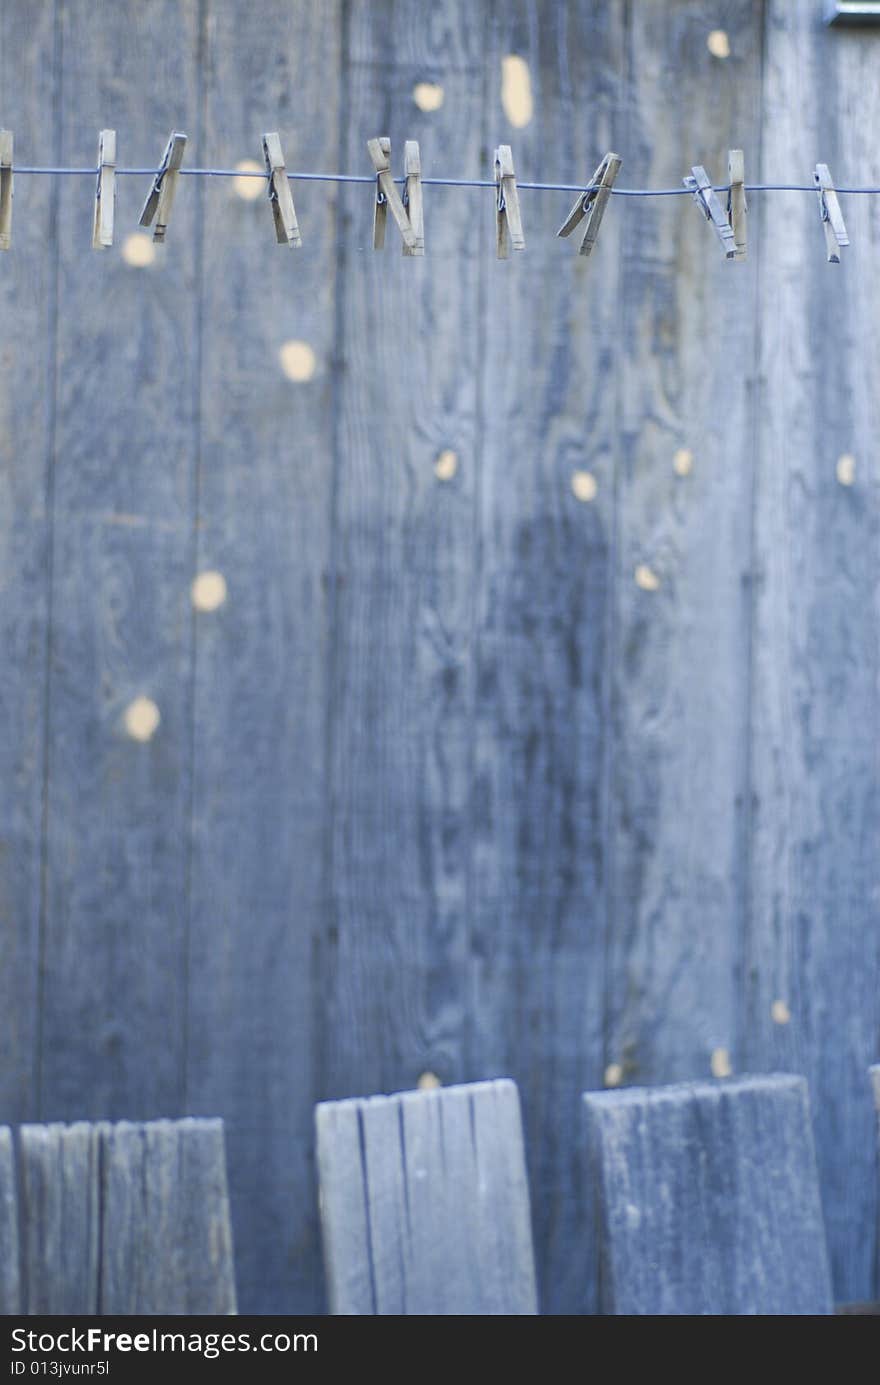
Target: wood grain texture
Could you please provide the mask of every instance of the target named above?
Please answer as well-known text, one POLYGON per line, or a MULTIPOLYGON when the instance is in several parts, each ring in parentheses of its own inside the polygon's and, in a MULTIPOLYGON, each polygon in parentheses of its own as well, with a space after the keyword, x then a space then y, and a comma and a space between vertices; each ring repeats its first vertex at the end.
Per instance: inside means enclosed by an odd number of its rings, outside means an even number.
MULTIPOLYGON (((319 1095, 334 1097, 411 1087, 426 1069, 448 1082, 466 1076, 468 1027, 468 879, 475 489, 481 461, 477 430, 480 341, 476 327, 481 225, 491 228, 492 202, 434 186, 424 192, 425 258, 372 253, 372 188, 357 185, 340 191, 340 263, 346 287, 339 307, 336 460, 333 479, 335 584, 330 681, 328 914, 322 944, 318 1002, 322 1008, 319 1095)), ((357 2, 350 7, 345 34, 346 91, 341 117, 341 166, 370 170, 361 132, 389 133, 399 169, 407 137, 419 141, 423 175, 480 166, 484 12, 462 0, 443 0, 427 13, 419 3, 377 5, 357 2), (445 99, 436 112, 419 111, 412 90, 423 80, 441 83, 445 99)))
POLYGON ((138 1124, 123 1122, 105 1129, 102 1142, 101 1194, 102 1239, 100 1313, 107 1315, 228 1315, 237 1312, 223 1129, 221 1120, 187 1120, 138 1124))
MULTIPOLYGON (((202 450, 194 572, 219 571, 226 583, 226 601, 215 610, 196 610, 195 739, 187 1109, 226 1117, 241 1305, 244 1312, 318 1312, 322 1299, 312 1146, 316 1054, 325 998, 314 961, 326 920, 324 870, 328 635, 332 594, 330 526, 333 477, 336 190, 317 183, 292 184, 303 247, 293 251, 276 243, 268 195, 245 201, 227 179, 207 189, 203 227, 202 450), (314 353, 314 377, 297 381, 285 376, 280 351, 291 340, 314 353)), ((211 0, 205 57, 206 162, 230 167, 246 157, 260 164, 262 132, 279 129, 288 169, 336 168, 338 157, 340 7, 336 4, 261 3, 261 21, 242 44, 240 5, 211 0)))
MULTIPOLYGON (((89 249, 94 182, 70 177, 59 182, 58 424, 54 471, 50 733, 41 1111, 52 1118, 173 1115, 182 1103, 191 701, 191 626, 189 603, 196 435, 193 407, 197 289, 194 242, 196 186, 182 189, 175 208, 173 253, 158 246, 154 265, 135 269, 116 251, 94 256, 89 249), (153 700, 162 718, 151 740, 140 742, 126 730, 126 710, 140 696, 153 700)), ((118 158, 128 166, 154 167, 170 122, 197 134, 197 5, 157 0, 134 11, 73 0, 62 8, 59 163, 79 164, 94 159, 95 132, 104 125, 118 130, 118 158)), ((145 188, 133 177, 118 180, 117 240, 134 229, 145 188)))
POLYGON ((832 1312, 831 1287, 806 1082, 795 1076, 766 1076, 716 1084, 692 1083, 649 1089, 584 1094, 591 1169, 601 1205, 602 1312, 621 1315, 818 1315, 832 1312))
MULTIPOLYGON (((609 695, 612 712, 608 852, 609 896, 606 1061, 616 1066, 616 1080, 653 1083, 709 1075, 713 1053, 718 1073, 739 1060, 740 953, 745 902, 750 580, 756 329, 755 262, 726 261, 712 228, 688 197, 638 200, 621 213, 625 294, 622 307, 614 628, 609 695)), ((702 0, 632 8, 628 53, 630 113, 623 143, 631 185, 673 188, 694 164, 703 163, 715 182, 724 182, 729 146, 757 149, 760 137, 761 3, 733 0, 722 11, 732 57, 719 61, 706 47, 710 23, 702 0)))
POLYGON ((79 1315, 234 1314, 235 1289, 222 1122, 189 1119, 177 1122, 26 1125, 20 1131, 21 1209, 25 1307, 28 1314, 79 1315))
MULTIPOLYGON (((150 180, 119 178, 115 248, 89 251, 95 179, 16 177, 14 238, 0 275, 0 953, 0 1110, 3 1120, 220 1113, 226 1117, 243 1308, 311 1312, 321 1305, 312 1139, 313 1101, 411 1086, 423 1070, 454 1082, 512 1073, 523 1095, 545 1309, 580 1313, 595 1293, 577 1148, 580 1092, 603 1077, 649 1083, 706 1073, 710 1062, 809 1074, 837 1294, 851 1300, 875 1296, 876 1183, 863 1069, 880 1057, 877 477, 877 201, 840 195, 852 245, 829 267, 814 195, 751 194, 749 261, 728 265, 690 199, 610 199, 595 250, 583 261, 553 235, 572 198, 520 190, 527 251, 495 263, 493 190, 424 187, 426 258, 371 252, 371 187, 293 184, 304 249, 278 248, 266 195, 245 201, 229 181, 180 178, 167 246, 142 270, 122 257, 150 180), (148 742, 129 737, 124 714, 137 696, 153 698, 162 719, 148 742), (226 602, 194 612, 189 584, 206 570, 223 574, 226 602)), ((673 185, 697 162, 721 183, 729 147, 743 147, 747 178, 810 180, 822 161, 839 184, 880 181, 875 144, 877 32, 823 29, 817 0, 627 2, 260 0, 246 28, 233 0, 145 0, 136 7, 8 1, 0 9, 0 124, 14 130, 17 161, 90 164, 99 128, 117 129, 119 165, 155 164, 171 127, 188 131, 186 166, 261 161, 261 134, 279 128, 289 167, 369 173, 365 139, 389 132, 398 177, 405 140, 419 140, 423 175, 492 176, 492 149, 510 144, 519 181, 585 181, 611 147, 624 158, 618 186, 673 185), (527 64, 532 113, 502 101, 502 58, 527 64), (424 112, 413 99, 418 82, 442 87, 442 105, 424 112), (713 58, 705 40, 721 24, 732 54, 713 58)))
POLYGON ((529 1202, 518 1095, 514 1083, 502 1080, 434 1090, 320 1104, 316 1110, 317 1150, 324 1245, 331 1313, 339 1314, 420 1315, 509 1315, 537 1313, 529 1202))
MULTIPOLYGON (((878 1198, 880 1198, 880 1065, 872 1065, 869 1069, 869 1078, 875 1113, 876 1148, 877 1156, 877 1170, 876 1181, 878 1198)), ((876 1311, 880 1311, 879 1304, 876 1311)))
MULTIPOLYGON (((580 1119, 578 1087, 601 1083, 606 908, 604 759, 609 728, 605 675, 609 634, 617 414, 619 242, 626 211, 612 201, 593 255, 582 260, 554 236, 572 197, 520 191, 527 249, 506 262, 494 260, 492 199, 481 205, 481 246, 488 257, 479 308, 482 370, 471 814, 472 1076, 510 1072, 522 1093, 536 1222, 536 1253, 544 1312, 584 1312, 589 1237, 581 1223, 583 1200, 575 1149, 580 1119), (574 475, 582 471, 595 481, 595 499, 580 502, 571 488, 574 475)), ((484 67, 487 101, 484 129, 489 158, 496 141, 510 144, 519 181, 586 181, 608 149, 626 149, 623 95, 625 5, 541 6, 513 3, 493 5, 484 67), (501 102, 503 57, 519 56, 528 67, 534 114, 525 126, 513 126, 501 102)))
MULTIPOLYGON (((814 198, 777 195, 763 210, 761 286, 761 402, 758 440, 751 730, 751 886, 745 951, 747 988, 745 1060, 751 1067, 791 1067, 808 1075, 815 1114, 818 1156, 836 1297, 843 1302, 876 1298, 877 1183, 865 1068, 878 1058, 880 1023, 880 776, 880 668, 876 435, 880 422, 875 376, 880 340, 880 297, 875 272, 880 246, 876 209, 869 198, 841 198, 851 242, 840 265, 826 264, 824 237, 814 198), (845 466, 838 481, 838 458, 854 457, 852 479, 845 466), (774 1019, 780 1000, 791 1018, 786 1024, 774 1019)), ((768 9, 765 53, 763 179, 785 170, 808 184, 817 161, 827 162, 838 185, 880 182, 880 155, 868 132, 880 115, 874 72, 880 56, 880 33, 819 29, 813 4, 773 2, 768 9), (827 95, 820 108, 811 97, 818 89, 827 95)))
MULTIPOLYGON (((0 1109, 4 1120, 22 1120, 36 1115, 36 1092, 42 829, 45 771, 45 711, 50 550, 49 475, 53 436, 55 273, 56 242, 53 236, 53 209, 57 191, 50 179, 15 178, 13 227, 20 232, 3 255, 0 282, 0 639, 4 655, 0 663, 0 1026, 0 1109)), ((25 6, 18 4, 0 6, 0 123, 13 130, 15 158, 22 163, 38 162, 54 147, 55 5, 25 6)))
POLYGON ((71 1125, 25 1125, 20 1129, 19 1144, 21 1198, 20 1208, 23 1278, 23 1307, 28 1314, 92 1316, 100 1311, 99 1284, 101 1249, 101 1125, 78 1122, 71 1125))
POLYGON ((13 1142, 11 1130, 7 1127, 0 1127, 0 1315, 13 1315, 21 1312, 18 1224, 18 1206, 13 1142))

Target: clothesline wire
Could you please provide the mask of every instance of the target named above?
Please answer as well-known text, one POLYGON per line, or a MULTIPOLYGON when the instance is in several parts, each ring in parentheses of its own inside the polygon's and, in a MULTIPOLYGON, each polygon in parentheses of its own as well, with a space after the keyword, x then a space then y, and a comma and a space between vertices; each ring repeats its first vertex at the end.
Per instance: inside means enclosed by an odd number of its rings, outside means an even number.
MULTIPOLYGON (((288 171, 288 180, 364 184, 376 184, 375 175, 288 171)), ((233 178, 256 178, 268 181, 266 172, 247 169, 222 169, 180 168, 177 172, 182 176, 233 178)), ((13 165, 13 173, 21 175, 98 176, 99 168, 42 167, 13 165)), ((522 190, 575 193, 595 191, 599 185, 587 182, 578 184, 544 183, 517 180, 517 187, 522 190)), ((610 189, 612 196, 648 197, 693 196, 693 190, 683 187, 677 188, 643 189, 614 187, 610 189)), ((486 188, 496 189, 495 180, 422 177, 422 186, 440 186, 486 188)), ((758 183, 745 185, 745 192, 784 191, 818 193, 818 188, 813 184, 758 183)), ((117 176, 157 177, 163 170, 152 168, 115 168, 117 176)), ((880 195, 880 187, 836 187, 837 194, 880 195)), ((714 185, 714 192, 725 193, 730 190, 728 184, 714 185)), ((394 182, 403 185, 406 179, 398 178, 394 182)))

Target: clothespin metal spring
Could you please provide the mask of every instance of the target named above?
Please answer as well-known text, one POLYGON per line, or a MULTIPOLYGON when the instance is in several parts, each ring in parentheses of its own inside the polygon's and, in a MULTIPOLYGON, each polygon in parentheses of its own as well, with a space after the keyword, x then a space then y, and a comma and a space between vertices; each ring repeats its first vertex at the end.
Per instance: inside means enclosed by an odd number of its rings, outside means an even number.
POLYGON ((405 206, 395 185, 390 169, 391 142, 388 136, 369 140, 367 146, 376 175, 376 190, 374 208, 373 249, 384 248, 387 213, 390 209, 404 242, 404 247, 412 253, 419 253, 418 240, 405 206))
POLYGON ((164 242, 167 225, 170 215, 187 138, 185 134, 173 131, 167 144, 160 167, 155 176, 141 214, 139 224, 145 227, 150 225, 155 217, 153 241, 164 242))
POLYGON ((607 153, 590 180, 590 185, 578 198, 557 234, 560 238, 569 236, 582 220, 587 220, 579 251, 580 255, 587 256, 592 252, 611 192, 622 163, 620 157, 614 153, 607 153))

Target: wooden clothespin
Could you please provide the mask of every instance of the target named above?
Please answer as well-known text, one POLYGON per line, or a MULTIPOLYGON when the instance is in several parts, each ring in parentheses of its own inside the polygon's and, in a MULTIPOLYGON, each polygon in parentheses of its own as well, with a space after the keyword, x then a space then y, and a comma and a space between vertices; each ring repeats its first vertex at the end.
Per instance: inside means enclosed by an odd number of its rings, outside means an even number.
POLYGON ((701 166, 693 166, 691 174, 683 178, 683 184, 693 194, 694 200, 706 218, 712 225, 722 245, 727 259, 734 259, 736 254, 736 244, 733 230, 718 200, 705 169, 701 166))
POLYGON ((302 247, 302 239, 299 229, 278 132, 264 133, 262 142, 265 162, 268 175, 268 193, 274 220, 277 243, 295 247, 302 247))
POLYGON ((510 248, 521 251, 525 249, 525 241, 522 226, 515 173, 510 145, 499 145, 495 152, 494 173, 497 190, 496 201, 496 258, 505 259, 509 257, 510 248))
POLYGON ((98 172, 93 224, 92 248, 96 249, 112 247, 114 228, 116 148, 116 131, 107 129, 100 132, 98 151, 98 172))
POLYGON ((164 153, 162 163, 157 173, 141 214, 139 224, 144 227, 150 225, 155 215, 156 221, 153 233, 153 241, 164 242, 166 230, 172 207, 187 138, 185 134, 174 132, 170 137, 164 153))
POLYGON ((827 259, 829 263, 840 263, 840 249, 850 244, 837 194, 834 188, 827 165, 818 163, 815 170, 814 179, 818 193, 820 210, 826 241, 827 259))
POLYGON ((11 246, 13 190, 13 133, 6 130, 0 130, 0 250, 8 250, 11 246))
POLYGON ((412 252, 416 249, 417 239, 406 210, 392 178, 390 167, 391 141, 386 137, 368 140, 367 145, 377 176, 373 231, 373 249, 384 248, 387 213, 389 208, 403 238, 405 247, 412 252))
POLYGON ((730 150, 728 157, 728 180, 729 184, 727 208, 728 220, 734 236, 735 248, 734 259, 739 260, 745 259, 747 255, 747 202, 745 192, 744 155, 742 150, 730 150))
POLYGON ((580 195, 564 223, 557 233, 557 237, 566 237, 586 218, 584 233, 578 253, 585 256, 590 254, 596 241, 599 229, 612 188, 620 169, 622 161, 615 153, 607 153, 590 180, 591 187, 580 195))
POLYGON ((404 161, 405 183, 402 201, 415 237, 415 244, 411 247, 404 241, 402 249, 403 255, 412 257, 424 256, 424 218, 422 192, 420 154, 418 141, 406 141, 404 161))

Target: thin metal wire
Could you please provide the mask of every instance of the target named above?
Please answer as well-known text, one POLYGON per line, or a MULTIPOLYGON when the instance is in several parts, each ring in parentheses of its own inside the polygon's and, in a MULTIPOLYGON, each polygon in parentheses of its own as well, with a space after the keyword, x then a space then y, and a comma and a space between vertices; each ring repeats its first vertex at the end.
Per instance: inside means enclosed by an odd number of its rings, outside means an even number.
MULTIPOLYGON (((364 175, 318 172, 288 171, 288 180, 364 184, 376 184, 375 175, 364 175)), ((96 177, 100 171, 97 167, 46 167, 13 165, 13 173, 21 175, 74 176, 96 177)), ((182 176, 268 179, 268 175, 260 170, 197 168, 180 168, 177 172, 182 176)), ((517 180, 519 190, 577 193, 597 190, 600 185, 587 183, 544 183, 517 180)), ((692 190, 685 187, 649 189, 615 187, 610 188, 611 196, 647 197, 693 196, 692 190)), ((420 180, 425 185, 496 189, 495 180, 425 177, 420 180)), ((743 185, 748 193, 775 191, 818 193, 816 184, 761 183, 743 185)), ((835 187, 835 193, 847 195, 880 195, 880 186, 835 187)), ((118 176, 156 177, 164 170, 153 168, 115 168, 118 176)), ((729 192, 729 184, 712 186, 715 193, 729 192)), ((403 177, 393 180, 402 187, 406 181, 403 177)))

